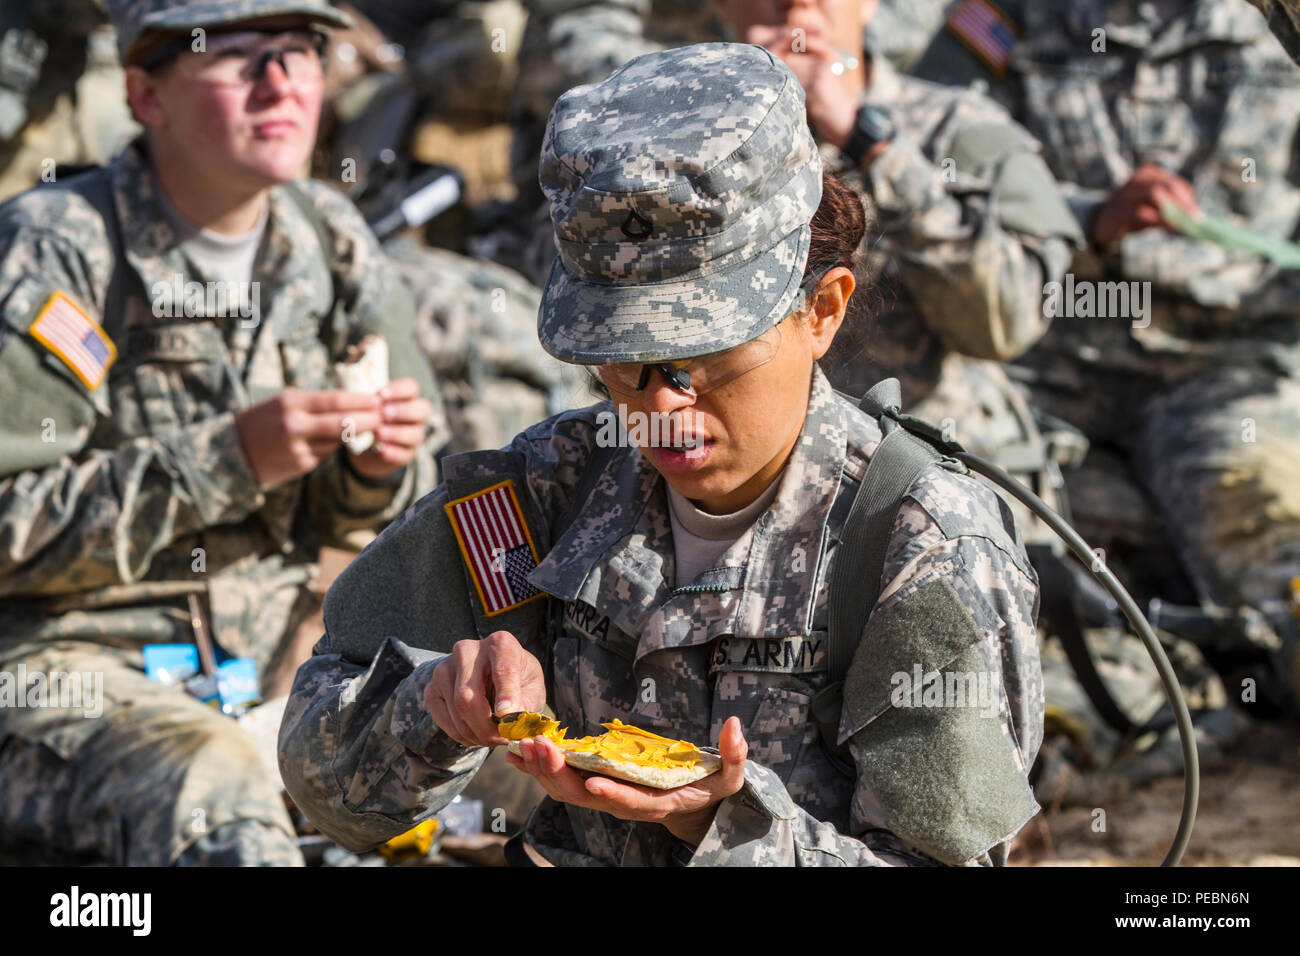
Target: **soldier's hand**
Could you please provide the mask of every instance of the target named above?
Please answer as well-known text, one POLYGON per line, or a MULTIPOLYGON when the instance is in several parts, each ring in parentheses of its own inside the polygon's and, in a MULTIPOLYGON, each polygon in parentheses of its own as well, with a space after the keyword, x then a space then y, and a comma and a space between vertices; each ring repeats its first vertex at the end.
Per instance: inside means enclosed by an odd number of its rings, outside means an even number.
POLYGON ((742 789, 748 749, 738 717, 727 719, 720 734, 718 748, 724 763, 719 771, 691 784, 669 790, 659 790, 598 775, 585 775, 568 766, 561 750, 543 736, 520 742, 521 756, 510 755, 507 759, 512 765, 533 775, 554 800, 608 813, 621 819, 659 823, 684 842, 696 847, 708 832, 720 801, 742 789))
POLYGON ((842 149, 852 134, 858 108, 858 92, 853 86, 848 69, 837 75, 832 67, 841 59, 829 42, 817 33, 804 32, 798 35, 783 26, 755 25, 747 31, 746 42, 763 46, 780 59, 794 72, 804 90, 808 118, 814 132, 822 139, 842 149))
POLYGON ((509 631, 497 631, 480 640, 463 640, 454 645, 450 656, 436 666, 425 692, 425 705, 438 727, 463 746, 500 746, 508 743, 499 733, 493 716, 525 711, 540 712, 547 702, 543 669, 537 658, 523 648, 509 631))
POLYGON ((287 389, 282 392, 237 414, 234 422, 244 452, 260 484, 266 488, 306 475, 342 444, 345 432, 360 434, 380 427, 380 397, 337 390, 309 391, 287 389))
POLYGON ((1185 179, 1155 164, 1147 163, 1139 167, 1127 183, 1115 192, 1095 214, 1090 225, 1089 236, 1094 246, 1103 250, 1120 241, 1128 233, 1149 228, 1170 228, 1159 210, 1166 200, 1194 216, 1199 215, 1199 208, 1193 187, 1185 179))
POLYGON ((382 423, 376 431, 374 444, 361 455, 352 455, 351 461, 353 469, 370 478, 383 479, 408 465, 414 458, 425 438, 427 423, 433 412, 433 404, 428 400, 420 396, 418 382, 413 378, 408 377, 392 381, 378 393, 382 404, 380 410, 382 423))

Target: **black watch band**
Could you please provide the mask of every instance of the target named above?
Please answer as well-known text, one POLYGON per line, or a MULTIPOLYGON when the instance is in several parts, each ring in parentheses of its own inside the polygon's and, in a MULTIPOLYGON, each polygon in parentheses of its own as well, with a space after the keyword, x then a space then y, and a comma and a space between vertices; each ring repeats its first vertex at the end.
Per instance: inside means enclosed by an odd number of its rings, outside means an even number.
POLYGON ((896 134, 896 127, 889 111, 884 107, 872 104, 862 105, 857 113, 853 130, 842 151, 855 167, 859 167, 867 154, 877 144, 892 140, 896 134))

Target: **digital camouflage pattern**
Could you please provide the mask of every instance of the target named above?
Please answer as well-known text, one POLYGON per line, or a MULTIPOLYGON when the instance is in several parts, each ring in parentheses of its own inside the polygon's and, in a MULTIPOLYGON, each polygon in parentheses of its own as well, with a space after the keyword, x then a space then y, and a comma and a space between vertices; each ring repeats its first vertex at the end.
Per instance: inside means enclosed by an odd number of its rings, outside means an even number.
POLYGON ((512 105, 512 124, 515 129, 511 165, 523 204, 530 207, 543 203, 536 175, 543 136, 551 108, 565 91, 579 85, 599 82, 631 58, 663 48, 717 40, 723 38, 711 3, 695 3, 690 0, 523 0, 528 19, 519 54, 519 74, 512 105))
POLYGON ((1065 206, 1046 175, 1035 202, 1063 211, 1054 225, 1046 215, 1036 232, 1001 223, 1002 183, 954 148, 972 130, 996 129, 998 137, 1015 145, 1006 154, 1040 165, 1038 144, 993 101, 975 92, 944 87, 898 73, 886 58, 872 57, 871 81, 860 102, 887 108, 898 130, 892 145, 865 170, 854 169, 836 148, 825 143, 822 151, 830 168, 857 190, 875 230, 865 236, 866 274, 880 301, 867 318, 868 333, 858 352, 839 357, 828 373, 837 388, 857 396, 885 377, 898 377, 908 413, 949 428, 954 438, 976 453, 996 458, 1003 448, 1032 445, 1038 435, 1025 400, 997 363, 1019 356, 1045 333, 1049 323, 1041 305, 1044 283, 1061 279, 1069 265, 1078 233, 1060 225, 1065 206))
POLYGON ((123 63, 130 62, 130 54, 144 35, 150 32, 188 32, 195 28, 207 28, 259 18, 299 14, 325 26, 348 27, 352 21, 342 12, 333 8, 327 0, 105 0, 117 32, 119 52, 123 63))
MULTIPOLYGON (((1082 257, 1073 265, 1078 280, 1133 283, 1151 293, 1146 316, 1058 317, 1041 345, 1021 361, 1039 377, 1034 399, 1049 411, 1075 423, 1093 439, 1122 447, 1156 503, 1203 600, 1232 607, 1244 603, 1262 610, 1279 631, 1295 630, 1283 582, 1300 573, 1300 506, 1295 478, 1300 457, 1300 405, 1293 398, 1300 382, 1300 278, 1255 255, 1156 229, 1130 233, 1110 252, 1082 257)), ((1300 223, 1300 184, 1295 175, 1300 114, 1300 69, 1288 61, 1256 9, 1234 0, 1167 3, 1087 2, 1013 2, 1000 5, 1023 29, 1006 76, 992 90, 1043 143, 1047 161, 1070 197, 1081 224, 1146 161, 1164 166, 1192 183, 1201 210, 1278 239, 1293 238, 1300 223)), ((954 82, 994 79, 946 31, 937 36, 919 69, 954 82)))
MULTIPOLYGON (((814 865, 935 863, 889 827, 877 790, 886 780, 863 772, 873 758, 868 741, 887 743, 895 715, 888 707, 841 723, 859 769, 853 781, 831 768, 809 712, 811 696, 826 683, 827 596, 846 508, 881 434, 875 423, 835 393, 816 370, 805 424, 771 507, 722 557, 720 566, 689 582, 676 581, 665 483, 637 450, 614 449, 571 524, 562 521, 593 451, 608 403, 562 414, 528 429, 507 449, 446 459, 446 483, 387 529, 338 580, 326 598, 326 634, 297 676, 280 732, 281 771, 290 794, 322 831, 352 850, 373 846, 436 812, 459 792, 486 757, 487 748, 463 748, 441 733, 423 706, 423 693, 433 670, 457 641, 508 629, 546 666, 548 705, 576 735, 615 717, 668 736, 713 743, 728 716, 739 716, 749 745, 745 788, 721 803, 713 828, 694 850, 657 825, 635 824, 545 799, 530 817, 525 839, 556 864, 814 865), (442 505, 508 477, 515 482, 524 516, 544 559, 527 579, 550 596, 488 619, 482 614, 442 505)), ((881 597, 864 633, 934 580, 950 581, 979 630, 970 648, 999 689, 987 726, 1025 816, 959 863, 1003 864, 1012 836, 1035 810, 1026 778, 1042 738, 1042 687, 1036 640, 1037 582, 1016 532, 990 492, 969 478, 935 466, 921 476, 898 514, 883 570, 881 597)), ((934 762, 946 794, 971 797, 999 775, 959 748, 934 762)), ((851 669, 845 696, 888 699, 889 686, 858 684, 851 669)), ((938 728, 958 718, 953 707, 934 711, 938 728)))
POLYGON ((588 375, 547 355, 537 340, 536 325, 542 292, 514 271, 489 261, 474 259, 441 249, 424 248, 406 239, 385 243, 385 252, 415 301, 416 338, 436 377, 447 416, 450 436, 445 453, 501 447, 530 424, 563 410, 589 403, 588 375))
POLYGON ((392 377, 414 376, 435 404, 438 395, 414 339, 411 304, 355 209, 323 184, 299 184, 324 223, 330 248, 323 251, 316 228, 282 186, 271 190, 269 221, 254 272, 262 310, 253 316, 155 314, 154 287, 181 279, 217 280, 192 271, 160 206, 142 143, 137 142, 102 171, 24 194, 0 208, 0 475, 0 659, 6 672, 27 661, 27 669, 103 670, 108 698, 101 721, 53 710, 0 708, 0 749, 14 775, 0 770, 0 786, 11 796, 0 810, 2 839, 58 846, 81 811, 104 814, 96 833, 117 833, 116 842, 85 848, 112 862, 174 862, 199 835, 183 823, 193 808, 203 807, 209 834, 246 820, 256 833, 229 839, 256 852, 267 819, 283 832, 270 863, 298 858, 273 781, 241 782, 228 769, 245 765, 232 721, 194 705, 182 691, 144 682, 140 648, 147 643, 191 641, 187 596, 199 595, 216 641, 231 655, 253 657, 266 676, 282 642, 314 608, 310 590, 319 548, 380 527, 435 485, 432 456, 419 455, 396 486, 362 485, 335 455, 303 479, 260 489, 240 446, 234 414, 287 388, 333 388, 333 362, 370 331, 390 338, 392 377), (119 354, 104 383, 91 391, 28 333, 35 314, 60 289, 103 325, 119 354), (125 294, 120 314, 104 314, 115 260, 107 225, 85 197, 106 186, 126 245, 117 272, 125 294), (67 780, 96 773, 95 754, 122 754, 99 780, 130 791, 96 793, 94 807, 70 801, 67 780), (124 832, 170 835, 149 847, 119 840, 124 832), (44 743, 60 761, 26 753, 44 743), (177 742, 156 731, 163 724, 177 728, 177 742))
POLYGON ((803 89, 789 68, 762 48, 732 44, 703 44, 637 57, 599 84, 571 89, 555 105, 543 144, 540 181, 550 203, 558 253, 549 277, 538 320, 538 336, 548 352, 564 361, 583 363, 674 360, 721 351, 751 340, 780 322, 793 308, 807 257, 811 220, 821 199, 821 162, 806 123, 803 89), (677 82, 681 74, 699 78, 690 85, 677 82), (775 156, 781 161, 757 163, 753 158, 775 156))

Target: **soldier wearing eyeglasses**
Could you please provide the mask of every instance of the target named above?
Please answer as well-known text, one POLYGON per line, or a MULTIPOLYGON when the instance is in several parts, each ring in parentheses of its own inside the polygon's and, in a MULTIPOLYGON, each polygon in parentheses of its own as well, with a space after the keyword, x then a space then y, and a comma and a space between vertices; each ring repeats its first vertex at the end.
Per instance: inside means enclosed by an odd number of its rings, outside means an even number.
POLYGON ((550 708, 575 738, 617 719, 665 736, 718 746, 722 768, 694 784, 663 792, 576 772, 544 737, 524 742, 511 763, 546 789, 509 858, 560 865, 1002 865, 1016 833, 1038 808, 1027 780, 1043 735, 1043 703, 1036 634, 1037 580, 1011 515, 984 485, 932 462, 911 485, 889 531, 880 594, 859 636, 829 745, 820 734, 813 701, 834 685, 827 644, 834 568, 854 566, 846 510, 882 440, 879 424, 833 390, 821 369, 849 305, 866 214, 851 188, 824 173, 797 76, 774 54, 755 45, 703 44, 637 57, 603 82, 569 90, 551 112, 540 171, 559 252, 546 283, 537 329, 544 348, 562 361, 592 367, 610 401, 538 422, 505 448, 445 458, 442 485, 385 531, 333 585, 325 605, 326 634, 297 675, 280 731, 280 763, 287 790, 320 830, 354 851, 372 847, 435 813, 463 790, 501 738, 493 715, 550 708), (923 667, 983 676, 988 707, 890 694, 923 667), (677 424, 665 433, 635 426, 652 418, 677 424))
POLYGON ((436 391, 414 340, 412 305, 357 211, 324 184, 300 180, 315 138, 325 65, 323 28, 348 22, 322 0, 112 0, 109 5, 125 70, 127 99, 145 133, 103 169, 22 194, 0 210, 0 674, 0 813, 0 853, 6 860, 130 864, 301 864, 276 777, 238 724, 180 688, 145 676, 147 645, 196 643, 206 672, 228 657, 253 659, 264 679, 312 606, 319 547, 378 529, 433 487, 436 391), (332 366, 368 335, 382 335, 390 344, 390 382, 376 396, 335 389, 332 366), (65 701, 36 691, 73 672, 103 690, 99 700, 65 701), (369 449, 353 451, 343 439, 373 433, 369 449))

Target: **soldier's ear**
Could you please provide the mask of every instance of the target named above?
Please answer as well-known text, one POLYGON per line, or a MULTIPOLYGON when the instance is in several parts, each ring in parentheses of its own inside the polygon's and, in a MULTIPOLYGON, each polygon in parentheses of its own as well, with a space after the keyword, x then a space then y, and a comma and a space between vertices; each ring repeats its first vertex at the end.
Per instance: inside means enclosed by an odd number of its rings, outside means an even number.
POLYGON ((838 267, 827 272, 820 282, 813 298, 813 307, 806 318, 813 345, 813 360, 820 359, 827 353, 846 316, 849 301, 857 284, 851 270, 843 267, 838 267))
POLYGON ((155 75, 139 67, 132 66, 126 68, 126 90, 127 100, 133 116, 136 121, 146 128, 157 127, 163 124, 165 113, 158 92, 158 80, 155 75))

